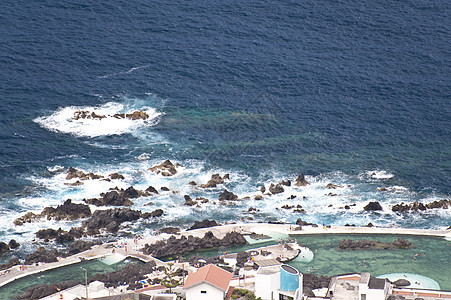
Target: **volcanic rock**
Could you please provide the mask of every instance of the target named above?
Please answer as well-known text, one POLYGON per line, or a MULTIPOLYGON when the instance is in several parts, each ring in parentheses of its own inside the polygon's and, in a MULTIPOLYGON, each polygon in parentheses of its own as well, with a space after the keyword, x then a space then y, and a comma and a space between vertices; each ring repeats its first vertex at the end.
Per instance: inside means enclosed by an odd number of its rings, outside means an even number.
POLYGON ((16 265, 22 264, 21 263, 19 259, 15 257, 15 258, 10 259, 6 264, 1 264, 0 266, 0 270, 3 270, 8 269, 16 265))
POLYGON ((409 241, 405 240, 399 238, 392 243, 386 243, 375 241, 361 240, 357 241, 353 241, 349 239, 344 239, 340 241, 338 248, 342 250, 347 250, 352 249, 350 250, 361 249, 387 249, 387 250, 391 249, 400 248, 404 249, 408 248, 411 244, 409 241))
POLYGON ((151 273, 155 270, 156 264, 153 260, 144 264, 134 263, 126 266, 120 270, 96 275, 89 279, 89 282, 98 281, 104 282, 105 287, 117 287, 119 282, 122 285, 129 284, 133 284, 138 281, 146 279, 145 275, 151 273))
POLYGON ((126 222, 138 220, 141 216, 141 211, 132 210, 129 208, 120 208, 122 209, 117 209, 99 210, 95 211, 89 219, 83 222, 83 227, 86 228, 88 234, 93 235, 98 234, 100 229, 104 229, 109 232, 115 233, 119 230, 120 226, 123 222, 126 222))
POLYGON ((426 204, 416 201, 412 203, 408 204, 404 204, 403 202, 399 204, 397 204, 392 207, 392 211, 399 212, 420 211, 424 211, 428 209, 439 209, 437 208, 447 209, 451 204, 451 200, 447 199, 444 199, 436 201, 438 200, 426 204))
POLYGON ((162 209, 157 209, 149 213, 144 213, 140 216, 145 219, 151 218, 158 217, 162 216, 164 212, 163 211, 162 209))
POLYGON ((78 178, 81 180, 86 180, 93 179, 91 180, 103 178, 103 176, 101 175, 95 174, 91 172, 86 174, 82 171, 72 167, 70 167, 67 172, 66 180, 70 180, 74 178, 78 178))
POLYGON ((309 182, 307 182, 303 173, 300 173, 296 179, 296 186, 305 186, 309 184, 309 182))
POLYGON ((41 216, 45 217, 49 220, 53 219, 58 221, 63 220, 76 220, 81 218, 85 218, 91 216, 91 211, 88 205, 72 203, 71 199, 67 199, 63 204, 58 206, 55 208, 51 207, 47 207, 42 211, 41 216))
POLYGON ((169 160, 167 160, 162 163, 158 165, 156 165, 150 168, 149 170, 158 174, 160 174, 164 176, 171 176, 176 174, 177 172, 175 165, 169 160))
POLYGON ((68 254, 66 255, 73 255, 90 249, 95 245, 101 244, 101 242, 100 241, 96 242, 92 241, 87 241, 77 240, 71 244, 68 249, 68 254))
POLYGON ((269 188, 269 190, 272 194, 276 194, 284 192, 284 188, 279 184, 274 185, 272 182, 269 188))
POLYGON ((234 194, 226 189, 219 195, 219 199, 220 201, 231 200, 238 200, 238 196, 234 194))
POLYGON ((236 261, 237 261, 236 265, 239 267, 243 267, 244 265, 248 260, 251 255, 247 252, 243 251, 237 253, 236 261))
POLYGON ((176 227, 165 227, 160 230, 161 233, 176 234, 180 232, 180 228, 176 227))
POLYGON ((328 183, 326 186, 326 188, 331 189, 335 189, 343 186, 332 184, 333 183, 328 183))
POLYGON ((35 286, 29 287, 27 288, 25 292, 16 297, 20 300, 25 300, 25 299, 29 300, 34 299, 41 299, 50 295, 56 293, 61 290, 67 289, 77 285, 81 283, 77 281, 70 280, 70 281, 61 282, 56 284, 43 284, 35 286))
POLYGON ((364 208, 365 211, 374 211, 381 210, 383 209, 379 202, 369 202, 364 208))
POLYGON ((308 222, 301 220, 303 219, 298 218, 296 222, 297 226, 298 225, 302 226, 317 225, 313 223, 308 223, 308 222))
POLYGON ((399 238, 392 243, 392 244, 397 247, 409 247, 411 244, 411 242, 407 240, 401 239, 403 238, 399 238))
POLYGON ((392 283, 398 287, 409 286, 410 284, 411 283, 407 280, 405 279, 399 279, 395 281, 392 283))
POLYGON ((325 276, 318 276, 314 274, 310 273, 307 273, 303 274, 303 286, 304 290, 307 289, 313 290, 314 289, 326 288, 330 285, 329 284, 331 277, 325 276))
POLYGON ((193 206, 198 204, 197 201, 192 200, 192 198, 188 195, 184 195, 184 199, 185 199, 184 205, 189 206, 193 206))
POLYGON ((17 240, 11 239, 8 245, 10 249, 15 249, 19 247, 21 245, 15 241, 17 240))
POLYGON ((188 229, 186 230, 191 230, 203 228, 207 228, 222 225, 213 220, 204 219, 203 221, 195 221, 194 225, 193 225, 188 229))
POLYGON ((25 264, 29 265, 32 264, 40 262, 49 263, 58 261, 57 258, 60 257, 64 256, 63 253, 59 252, 55 249, 48 251, 43 247, 41 246, 33 253, 26 255, 25 264))
POLYGON ((157 190, 152 186, 149 186, 145 191, 149 193, 152 193, 159 194, 157 190))
POLYGON ((218 174, 214 174, 210 177, 212 178, 206 183, 208 184, 202 184, 201 187, 204 188, 210 188, 215 187, 218 185, 216 184, 220 184, 224 183, 224 181, 225 175, 224 178, 222 177, 218 174))
POLYGON ((149 118, 149 116, 146 112, 142 111, 134 111, 133 113, 124 115, 129 119, 132 120, 138 120, 140 119, 145 120, 149 118))
POLYGON ((44 217, 51 221, 53 219, 58 221, 63 220, 76 220, 80 218, 85 218, 91 216, 91 211, 88 205, 80 204, 75 204, 71 202, 71 199, 67 199, 63 204, 56 207, 48 207, 44 208, 42 212, 38 215, 31 212, 26 213, 24 216, 17 218, 14 222, 15 225, 23 225, 23 223, 30 223, 38 220, 44 217))
POLYGON ((0 242, 0 254, 1 254, 5 253, 11 250, 8 244, 4 242, 0 242))
POLYGON ((124 179, 126 178, 122 175, 116 172, 117 173, 113 173, 109 175, 110 179, 114 180, 117 179, 124 179))
POLYGON ((17 218, 14 222, 14 224, 20 226, 24 224, 25 223, 30 223, 35 221, 39 219, 40 219, 41 216, 39 215, 37 215, 31 212, 29 212, 24 215, 24 216, 17 218))
POLYGON ((227 247, 235 245, 241 245, 246 243, 245 238, 240 234, 236 232, 230 232, 225 235, 223 239, 216 238, 210 230, 202 238, 190 236, 187 237, 183 236, 178 239, 174 236, 172 236, 168 239, 164 241, 159 241, 151 245, 146 244, 143 250, 144 254, 154 256, 152 257, 160 258, 184 254, 190 252, 200 249, 207 249, 221 247, 227 247))
POLYGON ((263 198, 263 196, 261 195, 257 195, 253 198, 256 200, 262 200, 263 198))
POLYGON ((291 186, 291 180, 282 180, 279 184, 281 185, 290 186, 291 186))

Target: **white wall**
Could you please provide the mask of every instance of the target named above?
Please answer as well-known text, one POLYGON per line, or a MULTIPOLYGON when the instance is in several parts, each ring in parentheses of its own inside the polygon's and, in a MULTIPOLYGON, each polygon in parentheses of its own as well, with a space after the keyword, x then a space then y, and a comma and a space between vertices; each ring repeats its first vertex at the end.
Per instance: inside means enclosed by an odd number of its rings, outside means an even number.
POLYGON ((186 300, 223 300, 225 295, 224 294, 222 290, 211 285, 206 283, 202 283, 194 286, 192 286, 186 289, 186 300), (206 293, 201 293, 201 291, 206 291, 206 293))
POLYGON ((385 296, 384 289, 368 289, 367 300, 385 300, 385 296))
POLYGON ((273 274, 256 274, 255 277, 255 289, 254 294, 255 292, 256 297, 260 297, 264 300, 272 300, 271 295, 273 290, 276 290, 280 288, 280 273, 275 273, 273 274))

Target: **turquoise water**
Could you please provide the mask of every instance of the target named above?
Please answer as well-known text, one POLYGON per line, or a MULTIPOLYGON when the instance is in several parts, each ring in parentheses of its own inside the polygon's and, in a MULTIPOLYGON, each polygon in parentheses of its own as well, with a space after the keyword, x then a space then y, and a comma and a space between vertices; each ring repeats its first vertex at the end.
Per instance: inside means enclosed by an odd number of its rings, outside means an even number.
MULTIPOLYGON (((451 248, 451 242, 438 237, 409 236, 397 235, 327 234, 329 235, 289 235, 292 239, 296 238, 300 244, 309 248, 314 252, 314 259, 309 262, 303 262, 301 256, 288 263, 304 273, 312 273, 329 276, 348 273, 361 272, 370 272, 372 276, 377 276, 390 273, 406 273, 417 274, 428 277, 436 281, 443 290, 451 290, 451 263, 449 259, 451 248), (412 245, 409 249, 377 250, 337 250, 339 241, 345 238, 355 240, 365 239, 391 243, 399 237, 411 241, 412 245)), ((212 256, 220 254, 227 250, 229 253, 243 251, 273 244, 278 240, 273 238, 250 245, 250 244, 239 247, 224 248, 205 251, 198 251, 186 256, 189 257, 198 253, 203 256, 212 256)))
POLYGON ((99 273, 111 272, 119 269, 132 262, 136 262, 136 260, 128 259, 125 260, 113 265, 106 264, 96 259, 97 260, 87 261, 64 267, 43 272, 31 275, 14 281, 0 288, 0 299, 16 299, 16 297, 25 291, 28 287, 41 284, 51 284, 69 280, 76 280, 81 282, 85 282, 85 272, 81 267, 87 269, 88 279, 99 273))
POLYGON ((289 263, 302 272, 309 273, 313 272, 319 275, 336 275, 341 273, 364 272, 370 272, 372 276, 377 276, 390 273, 409 273, 422 275, 430 278, 438 282, 441 288, 445 290, 451 290, 451 263, 449 259, 449 255, 451 250, 451 242, 439 237, 407 236, 398 235, 332 235, 310 235, 296 236, 298 242, 310 248, 315 254, 314 260, 307 264, 303 263, 298 258, 289 263), (340 240, 347 238, 354 240, 364 239, 385 242, 392 242, 399 237, 409 240, 413 245, 408 249, 380 250, 338 250, 337 248, 340 240))
POLYGON ((404 279, 408 280, 411 284, 407 287, 415 288, 430 289, 439 290, 440 288, 439 284, 434 280, 430 278, 418 274, 404 273, 392 273, 388 274, 384 274, 377 277, 380 278, 386 278, 393 282, 399 279, 404 279))

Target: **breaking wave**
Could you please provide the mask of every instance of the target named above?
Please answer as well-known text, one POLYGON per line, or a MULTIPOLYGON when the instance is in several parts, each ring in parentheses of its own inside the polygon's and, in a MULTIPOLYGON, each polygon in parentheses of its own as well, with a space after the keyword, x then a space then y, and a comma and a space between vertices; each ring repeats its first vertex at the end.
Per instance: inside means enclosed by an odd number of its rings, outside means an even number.
POLYGON ((141 127, 154 126, 158 123, 162 115, 156 108, 144 106, 140 107, 114 102, 109 102, 100 106, 89 106, 81 107, 73 106, 62 108, 50 115, 37 118, 34 121, 44 128, 52 131, 70 134, 81 137, 93 137, 113 135, 118 135, 130 133, 141 127), (118 117, 119 114, 131 114, 136 111, 141 111, 149 116, 145 119, 138 119, 134 120, 124 117, 118 117), (102 118, 76 118, 77 112, 88 112, 88 114, 94 113, 98 116, 102 116, 102 118))

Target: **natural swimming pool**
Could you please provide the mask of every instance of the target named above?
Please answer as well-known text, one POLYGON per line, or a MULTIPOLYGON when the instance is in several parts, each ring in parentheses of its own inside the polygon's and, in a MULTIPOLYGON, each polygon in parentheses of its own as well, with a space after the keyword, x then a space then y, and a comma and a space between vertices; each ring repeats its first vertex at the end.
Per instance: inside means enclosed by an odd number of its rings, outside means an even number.
POLYGON ((85 272, 81 267, 87 269, 88 279, 99 273, 103 273, 115 271, 132 262, 138 262, 134 259, 127 259, 111 265, 103 262, 99 259, 90 260, 75 264, 30 275, 26 277, 18 279, 0 288, 0 299, 16 299, 16 297, 25 291, 28 287, 43 284, 51 284, 69 280, 76 280, 81 282, 85 282, 85 272))
MULTIPOLYGON (((198 253, 203 256, 215 256, 228 250, 229 253, 243 251, 276 243, 280 237, 286 240, 290 237, 297 240, 300 244, 309 248, 313 251, 314 257, 312 261, 306 262, 299 257, 288 263, 304 273, 311 273, 328 276, 349 273, 369 272, 373 277, 391 273, 407 273, 421 275, 432 279, 437 282, 442 290, 451 290, 451 263, 450 259, 451 249, 451 241, 440 237, 426 236, 379 234, 327 234, 291 235, 272 232, 264 232, 272 239, 250 241, 254 244, 247 244, 243 246, 203 251, 197 251, 187 257, 198 253), (388 250, 380 249, 358 250, 338 250, 338 243, 343 239, 359 240, 363 239, 391 243, 398 238, 408 239, 413 245, 408 249, 396 249, 388 250)), ((423 286, 423 288, 433 288, 433 283, 429 286, 423 286)))

